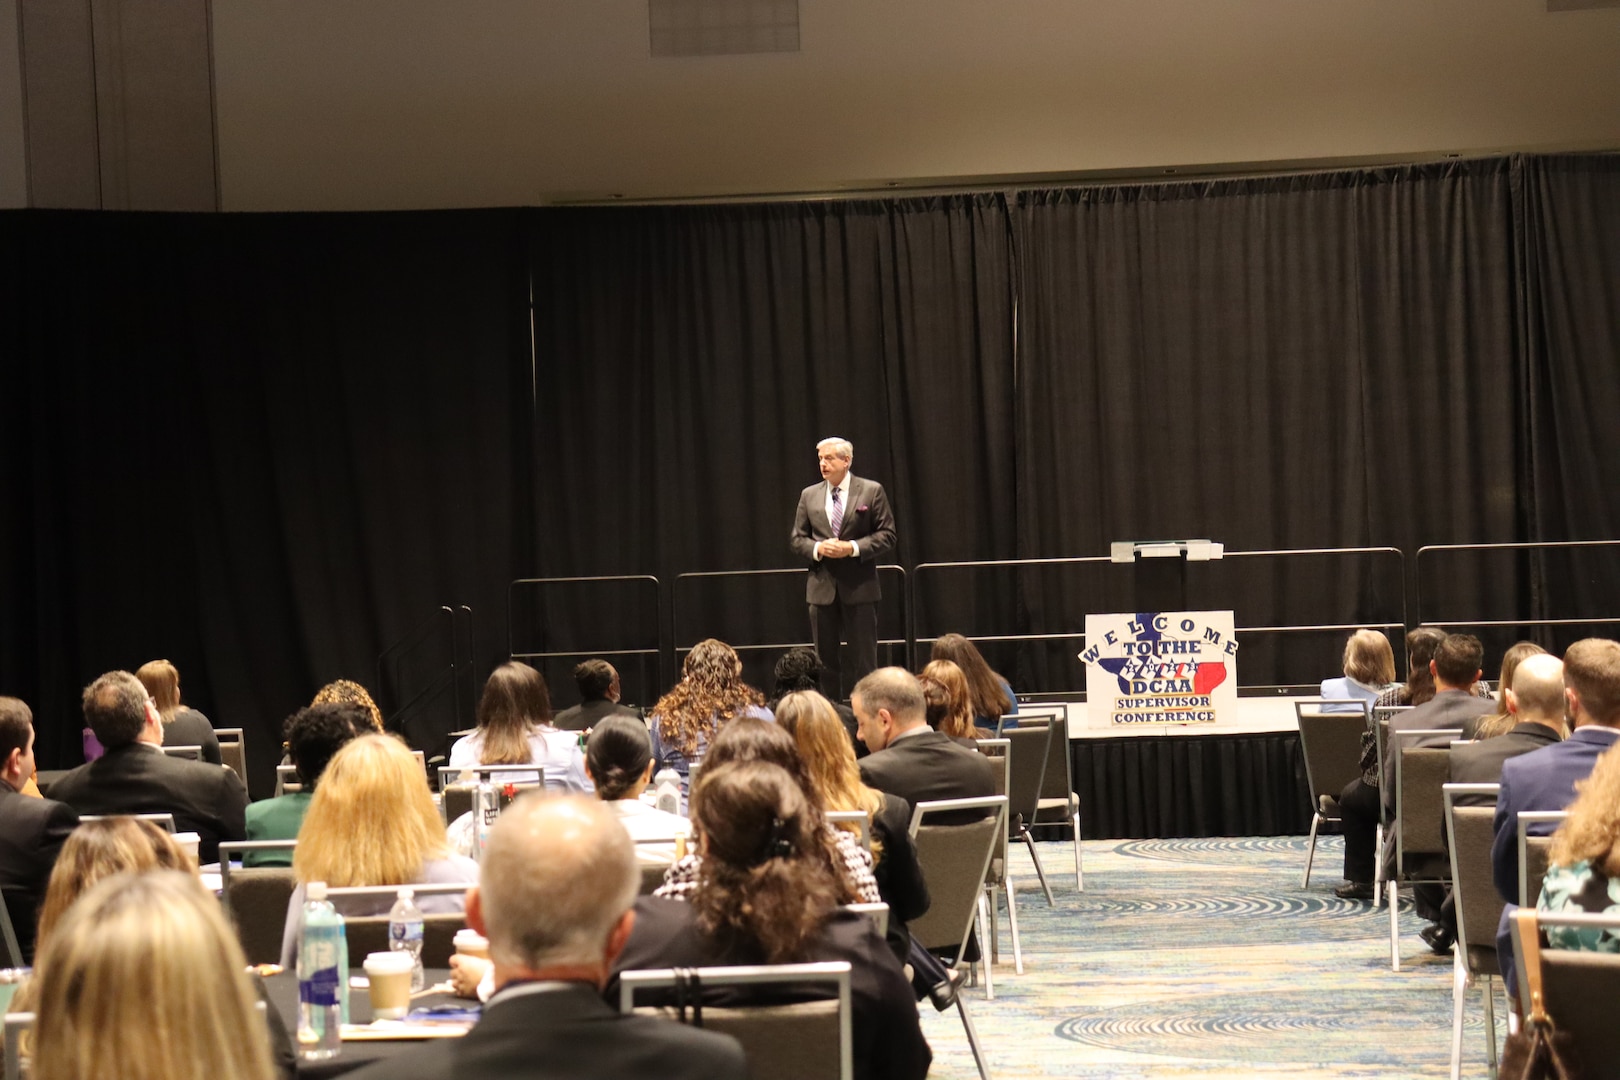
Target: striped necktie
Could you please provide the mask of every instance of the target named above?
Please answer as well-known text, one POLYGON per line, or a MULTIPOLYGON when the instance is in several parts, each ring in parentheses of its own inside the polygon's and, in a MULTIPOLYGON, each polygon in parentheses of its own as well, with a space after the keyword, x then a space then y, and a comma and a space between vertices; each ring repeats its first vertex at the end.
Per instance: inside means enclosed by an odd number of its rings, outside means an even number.
POLYGON ((840 533, 843 519, 843 510, 840 499, 840 490, 837 486, 831 489, 832 506, 830 522, 833 538, 837 539, 840 533))

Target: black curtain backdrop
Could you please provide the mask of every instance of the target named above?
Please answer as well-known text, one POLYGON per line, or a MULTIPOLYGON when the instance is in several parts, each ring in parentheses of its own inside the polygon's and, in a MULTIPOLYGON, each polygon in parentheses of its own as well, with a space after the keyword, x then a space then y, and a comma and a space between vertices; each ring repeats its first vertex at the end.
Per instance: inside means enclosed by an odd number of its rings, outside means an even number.
MULTIPOLYGON (((1620 166, 1612 155, 1494 159, 1283 177, 877 201, 385 214, 193 216, 23 211, 0 213, 0 689, 35 706, 46 767, 78 761, 78 690, 99 672, 166 655, 181 668, 186 696, 221 725, 247 728, 258 790, 267 784, 282 718, 326 680, 347 675, 380 690, 392 712, 427 693, 413 738, 433 750, 454 720, 437 673, 445 651, 434 623, 377 685, 377 656, 450 603, 474 607, 478 674, 507 653, 636 648, 715 635, 743 644, 808 638, 800 581, 792 577, 674 580, 679 573, 793 566, 786 545, 796 492, 814 479, 813 442, 832 433, 855 441, 856 471, 884 482, 897 508, 901 563, 1105 554, 1109 540, 1208 536, 1237 549, 1614 537, 1620 530, 1613 507, 1620 295, 1620 166), (657 574, 673 612, 640 585, 517 590, 508 642, 507 585, 514 577, 657 574)), ((916 635, 1076 633, 1086 611, 1130 608, 1131 576, 1109 567, 916 574, 916 635)), ((1326 557, 1318 560, 1234 559, 1189 574, 1191 605, 1238 608, 1240 625, 1398 620, 1418 570, 1326 557)), ((1419 619, 1620 610, 1613 559, 1592 554, 1425 559, 1419 619)), ((1246 642, 1243 682, 1311 682, 1336 669, 1341 634, 1246 642)), ((1081 685, 1074 640, 987 648, 1022 691, 1081 685)), ((656 698, 676 657, 623 662, 634 698, 656 698)), ((565 705, 572 656, 541 661, 565 705)), ((893 582, 884 633, 905 631, 893 582)), ((775 656, 749 652, 754 679, 775 656)))

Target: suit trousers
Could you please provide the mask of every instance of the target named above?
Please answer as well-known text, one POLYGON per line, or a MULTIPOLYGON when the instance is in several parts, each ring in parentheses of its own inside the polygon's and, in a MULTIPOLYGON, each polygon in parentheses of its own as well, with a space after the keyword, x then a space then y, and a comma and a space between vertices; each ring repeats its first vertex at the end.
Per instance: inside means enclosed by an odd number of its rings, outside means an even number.
POLYGON ((1337 800, 1342 808, 1341 827, 1345 842, 1344 877, 1349 882, 1371 883, 1375 878, 1376 834, 1379 817, 1380 788, 1366 785, 1359 777, 1347 785, 1337 800))
POLYGON ((845 604, 835 601, 829 604, 810 604, 809 608, 813 643, 824 668, 822 679, 822 693, 833 701, 845 700, 857 681, 877 667, 877 603, 845 604), (840 642, 848 640, 851 663, 846 673, 840 658, 840 642))

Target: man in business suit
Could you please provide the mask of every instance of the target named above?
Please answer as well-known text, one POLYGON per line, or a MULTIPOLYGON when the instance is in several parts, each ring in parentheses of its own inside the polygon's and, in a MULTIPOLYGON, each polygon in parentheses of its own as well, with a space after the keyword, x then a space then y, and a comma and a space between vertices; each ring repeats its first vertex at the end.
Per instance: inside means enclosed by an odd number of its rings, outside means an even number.
MULTIPOLYGON (((916 678, 902 668, 890 667, 871 672, 856 685, 852 698, 859 736, 872 752, 858 763, 862 779, 869 787, 904 798, 913 808, 919 802, 998 795, 996 767, 984 756, 958 744, 926 724, 926 703, 916 678)), ((967 821, 980 816, 969 812, 967 821)))
POLYGON ((661 1080, 742 1080, 749 1074, 741 1046, 731 1037, 660 1019, 621 1014, 601 996, 614 962, 631 936, 640 877, 633 844, 606 804, 581 797, 525 797, 516 800, 493 827, 480 867, 480 884, 468 892, 466 914, 469 926, 489 938, 495 988, 477 1025, 462 1038, 426 1041, 419 1050, 376 1063, 354 1074, 357 1080, 575 1080, 600 1077, 657 1077, 661 1080))
POLYGON ((62 844, 78 823, 78 816, 71 807, 59 801, 22 794, 22 790, 35 771, 33 718, 27 704, 16 698, 0 697, 0 888, 26 964, 32 961, 37 911, 62 844))
MULTIPOLYGON (((1538 654, 1525 658, 1515 671, 1512 686, 1501 688, 1507 710, 1515 719, 1514 727, 1502 734, 1454 748, 1450 753, 1450 778, 1452 783, 1489 784, 1498 783, 1506 761, 1560 742, 1565 736, 1565 687, 1563 662, 1550 654, 1538 654)), ((1492 805, 1495 801, 1487 796, 1460 796, 1457 805, 1492 805)))
POLYGON ((581 703, 557 714, 552 723, 561 730, 588 730, 610 715, 640 716, 636 711, 619 704, 621 693, 620 678, 615 668, 605 660, 594 658, 583 661, 575 667, 573 672, 581 697, 581 703))
POLYGON ((101 758, 72 770, 53 784, 51 794, 84 815, 172 813, 177 831, 199 833, 199 861, 205 864, 217 861, 220 841, 244 839, 247 791, 235 772, 228 767, 169 757, 162 752, 163 732, 161 717, 153 701, 133 674, 116 670, 99 677, 83 692, 82 705, 86 722, 107 752, 101 758))
POLYGON ((896 548, 894 520, 882 485, 850 474, 854 446, 847 440, 833 436, 817 444, 818 461, 823 481, 801 491, 790 541, 791 550, 810 564, 806 592, 815 647, 824 665, 822 692, 831 700, 841 700, 845 673, 840 658, 840 645, 847 635, 852 660, 847 681, 854 683, 877 666, 877 605, 881 596, 877 565, 896 548))
MULTIPOLYGON (((1565 708, 1574 728, 1566 740, 1506 761, 1502 766, 1492 851, 1493 879, 1500 895, 1507 902, 1498 931, 1499 958, 1511 1001, 1515 1001, 1511 937, 1508 929, 1519 897, 1518 818, 1519 812, 1565 810, 1574 800, 1576 783, 1590 775, 1596 760, 1620 740, 1620 642, 1590 637, 1570 645, 1564 656, 1565 708)), ((1529 830, 1534 836, 1552 833, 1552 824, 1536 823, 1529 830)))

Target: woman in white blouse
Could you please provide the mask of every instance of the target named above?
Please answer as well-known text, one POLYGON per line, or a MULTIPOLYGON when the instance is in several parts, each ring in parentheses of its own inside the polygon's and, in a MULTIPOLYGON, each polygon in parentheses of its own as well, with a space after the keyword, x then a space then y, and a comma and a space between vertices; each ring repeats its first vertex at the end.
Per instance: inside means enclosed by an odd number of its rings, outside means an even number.
POLYGON ((548 690, 543 675, 525 663, 508 662, 495 669, 488 678, 477 709, 477 730, 457 741, 450 751, 449 766, 463 770, 482 765, 539 765, 544 775, 532 773, 504 773, 494 776, 495 784, 544 782, 549 789, 588 792, 592 789, 583 769, 583 756, 575 733, 559 731, 553 724, 548 690))

